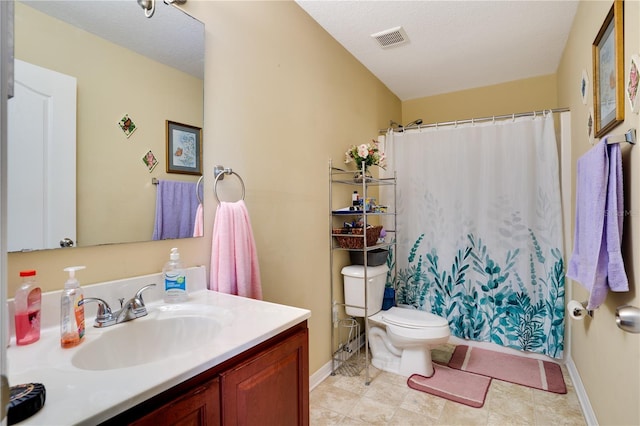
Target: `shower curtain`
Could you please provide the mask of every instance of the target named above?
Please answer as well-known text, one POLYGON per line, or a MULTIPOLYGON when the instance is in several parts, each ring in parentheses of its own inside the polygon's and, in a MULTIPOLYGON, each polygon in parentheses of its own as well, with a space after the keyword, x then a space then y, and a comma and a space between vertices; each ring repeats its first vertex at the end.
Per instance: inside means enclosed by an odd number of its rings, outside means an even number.
POLYGON ((558 158, 553 117, 551 113, 542 116, 519 118, 493 122, 441 127, 387 134, 385 148, 390 168, 385 173, 397 172, 397 244, 393 259, 397 267, 397 302, 432 312, 448 319, 452 334, 461 338, 495 343, 507 347, 561 358, 564 344, 564 263, 562 251, 562 224, 558 158))

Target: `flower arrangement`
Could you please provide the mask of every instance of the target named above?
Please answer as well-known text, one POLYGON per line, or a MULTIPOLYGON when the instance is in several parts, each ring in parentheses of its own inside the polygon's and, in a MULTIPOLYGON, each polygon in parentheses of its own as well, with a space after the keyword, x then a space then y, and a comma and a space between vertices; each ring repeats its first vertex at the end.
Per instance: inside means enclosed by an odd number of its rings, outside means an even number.
POLYGON ((372 165, 376 165, 384 169, 386 168, 384 153, 379 150, 377 141, 373 140, 369 144, 353 145, 345 152, 345 163, 355 162, 359 170, 362 169, 362 165, 364 162, 365 169, 372 165))

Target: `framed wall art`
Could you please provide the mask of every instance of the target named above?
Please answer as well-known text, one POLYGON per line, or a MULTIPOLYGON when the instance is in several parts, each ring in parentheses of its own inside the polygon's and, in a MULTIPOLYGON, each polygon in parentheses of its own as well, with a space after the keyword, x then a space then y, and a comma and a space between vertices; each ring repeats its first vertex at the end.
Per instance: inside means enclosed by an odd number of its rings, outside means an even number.
POLYGON ((187 125, 166 120, 166 128, 167 166, 167 173, 174 173, 198 175, 202 175, 202 149, 201 128, 187 125))
POLYGON ((594 105, 595 136, 599 138, 624 121, 625 98, 624 93, 624 55, 623 0, 615 0, 592 46, 594 91, 593 95, 594 105))

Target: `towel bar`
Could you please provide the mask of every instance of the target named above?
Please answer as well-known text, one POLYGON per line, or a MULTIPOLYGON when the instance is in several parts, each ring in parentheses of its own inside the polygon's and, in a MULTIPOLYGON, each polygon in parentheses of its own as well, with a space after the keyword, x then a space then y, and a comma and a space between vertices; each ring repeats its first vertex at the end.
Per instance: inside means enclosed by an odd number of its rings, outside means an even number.
POLYGON ((620 135, 612 135, 607 138, 607 144, 625 143, 623 142, 629 143, 633 145, 636 143, 636 131, 633 127, 624 134, 620 135))
MULTIPOLYGON (((196 197, 199 203, 203 205, 203 201, 200 196, 199 188, 204 176, 201 176, 198 180, 196 184, 195 193, 196 191, 196 197)), ((152 178, 152 183, 153 185, 157 185, 159 184, 159 180, 155 177, 152 178)))

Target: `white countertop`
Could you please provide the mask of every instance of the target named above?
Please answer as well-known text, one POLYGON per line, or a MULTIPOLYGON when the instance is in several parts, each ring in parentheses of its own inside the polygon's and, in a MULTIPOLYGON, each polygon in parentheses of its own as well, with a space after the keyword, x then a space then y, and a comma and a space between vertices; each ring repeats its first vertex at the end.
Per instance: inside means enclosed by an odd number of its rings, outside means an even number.
MULTIPOLYGON (((200 282, 189 295, 189 301, 179 305, 165 305, 159 298, 161 291, 145 293, 149 313, 147 317, 105 328, 93 328, 93 318, 87 317, 85 339, 78 347, 63 350, 59 343, 59 325, 54 320, 43 318, 44 327, 39 341, 27 346, 17 346, 13 343, 7 350, 9 385, 34 382, 44 384, 46 391, 46 401, 42 410, 19 425, 49 425, 96 424, 106 420, 164 391, 235 356, 309 318, 311 314, 308 310, 219 293, 206 290, 200 282), (205 308, 222 326, 212 339, 203 341, 195 350, 131 367, 106 370, 81 370, 70 362, 75 353, 114 327, 123 327, 141 321, 151 321, 170 312, 169 306, 196 309, 205 308)), ((107 287, 89 286, 84 288, 84 297, 103 297, 113 306, 117 307, 103 294, 105 288, 121 290, 120 297, 130 298, 136 291, 129 288, 139 288, 158 276, 134 277, 132 284, 124 285, 122 280, 107 287), (128 293, 122 293, 124 287, 128 293)), ((43 315, 54 317, 53 313, 44 311, 48 302, 43 302, 43 315)), ((195 272, 199 279, 204 272, 203 268, 195 272)), ((121 351, 126 352, 128 347, 122 347, 121 351)))

